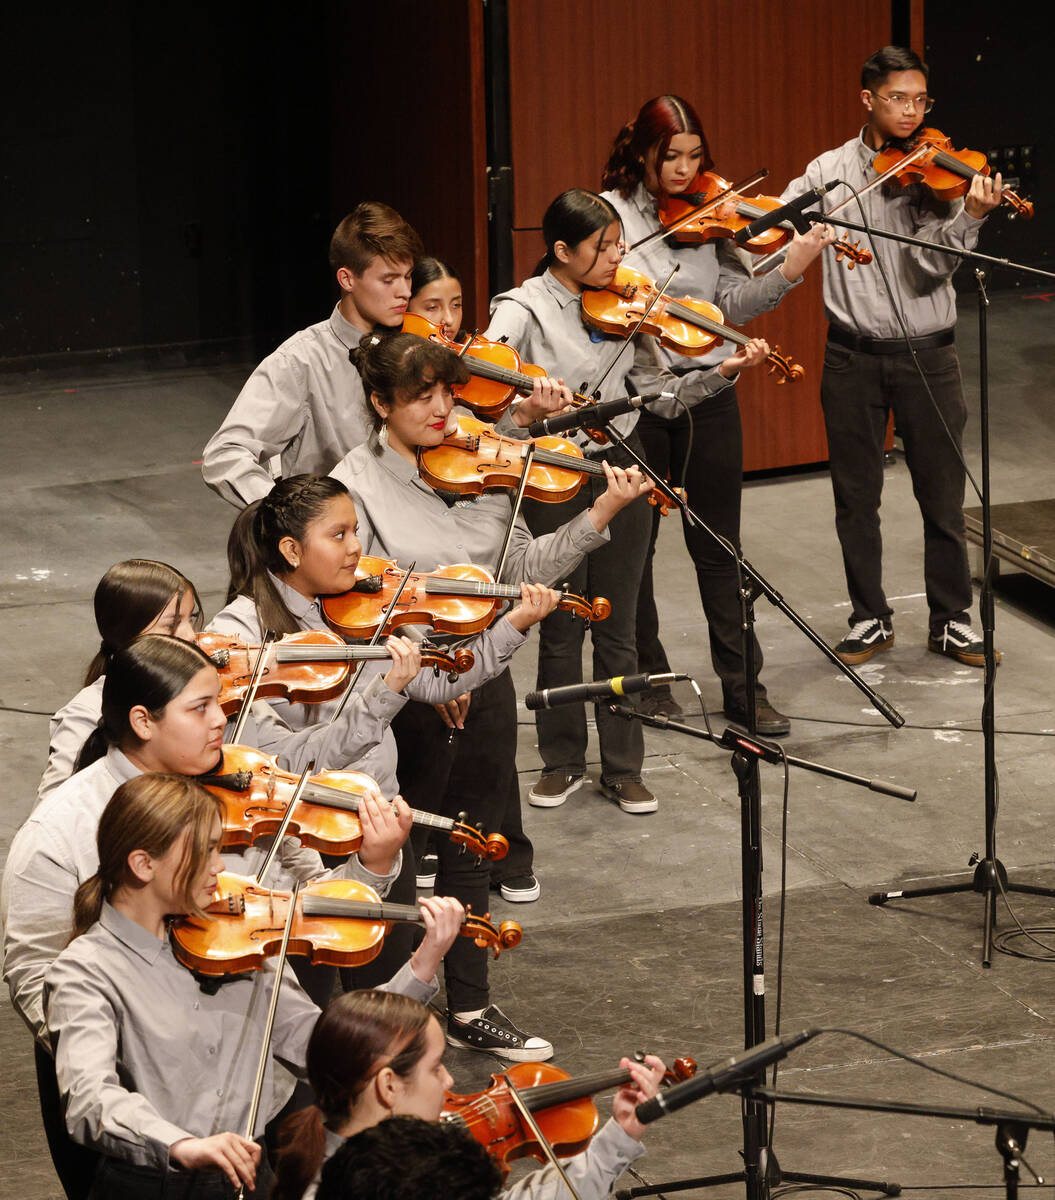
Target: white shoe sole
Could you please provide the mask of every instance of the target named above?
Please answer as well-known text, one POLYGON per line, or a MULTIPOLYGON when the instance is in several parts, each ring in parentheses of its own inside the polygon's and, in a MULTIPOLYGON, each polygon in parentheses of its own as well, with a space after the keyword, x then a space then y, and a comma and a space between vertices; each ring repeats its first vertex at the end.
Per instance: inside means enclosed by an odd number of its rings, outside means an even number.
POLYGON ((658 801, 654 796, 651 801, 633 802, 627 802, 616 792, 606 785, 601 784, 601 792, 607 797, 616 801, 623 812, 633 815, 640 815, 652 813, 658 811, 658 801))
POLYGON ((579 789, 587 781, 587 777, 583 776, 571 784, 561 793, 550 795, 536 793, 533 789, 529 791, 527 797, 529 804, 535 807, 552 808, 560 806, 565 803, 569 796, 579 789))
POLYGON ((499 885, 499 893, 507 902, 518 903, 529 903, 538 900, 541 894, 540 884, 537 881, 534 888, 525 890, 509 890, 502 884, 499 885))
POLYGON ((462 1049, 490 1054, 509 1061, 524 1062, 546 1061, 553 1057, 554 1050, 551 1044, 545 1043, 546 1048, 517 1050, 510 1049, 476 1046, 462 1040, 448 1032, 445 1037, 448 1045, 462 1049))

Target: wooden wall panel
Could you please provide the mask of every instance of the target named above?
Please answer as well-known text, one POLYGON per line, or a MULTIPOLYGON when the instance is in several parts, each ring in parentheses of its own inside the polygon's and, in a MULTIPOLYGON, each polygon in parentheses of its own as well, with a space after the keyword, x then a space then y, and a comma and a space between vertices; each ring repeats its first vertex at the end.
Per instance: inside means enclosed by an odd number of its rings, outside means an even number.
MULTIPOLYGON (((616 132, 649 97, 669 91, 687 97, 701 114, 718 172, 734 181, 765 165, 771 174, 761 189, 775 194, 817 154, 846 140, 860 127, 859 68, 867 55, 890 40, 891 6, 871 0, 794 0, 780 7, 764 0, 744 0, 733 8, 713 0, 664 11, 649 0, 510 0, 510 62, 513 118, 514 240, 518 272, 526 273, 538 258, 538 228, 545 206, 570 185, 598 189, 600 172, 616 132)), ((761 371, 751 372, 740 389, 745 431, 745 465, 748 470, 823 460, 827 455, 818 398, 824 331, 818 272, 773 312, 751 325, 802 363, 808 374, 798 386, 779 386, 761 371)))

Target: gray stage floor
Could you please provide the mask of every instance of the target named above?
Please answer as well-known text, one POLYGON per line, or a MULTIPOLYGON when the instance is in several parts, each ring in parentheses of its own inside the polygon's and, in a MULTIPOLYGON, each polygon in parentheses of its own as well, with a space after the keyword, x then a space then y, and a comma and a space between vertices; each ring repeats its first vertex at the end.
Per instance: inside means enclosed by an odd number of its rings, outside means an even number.
MULTIPOLYGON (((981 901, 976 895, 872 909, 865 896, 879 887, 966 873, 970 853, 984 850, 980 672, 926 652, 920 521, 904 464, 896 456, 886 475, 886 587, 895 607, 896 646, 861 671, 907 719, 895 732, 780 614, 761 603, 758 621, 770 696, 794 717, 790 753, 920 789, 915 805, 800 771, 791 776, 787 842, 787 920, 781 1027, 834 1026, 858 1030, 937 1065, 1055 1107, 1051 1067, 1055 1033, 1055 966, 998 955, 990 972, 980 967, 981 901)), ((495 904, 495 915, 522 921, 525 941, 492 971, 496 998, 526 1025, 552 1037, 558 1064, 575 1073, 604 1066, 637 1047, 709 1062, 742 1044, 739 805, 726 753, 670 733, 647 733, 647 780, 662 802, 655 816, 627 817, 589 785, 558 810, 525 809, 544 895, 536 905, 495 904)), ((195 461, 246 372, 230 366, 216 369, 101 370, 61 377, 0 378, 8 463, 3 575, 0 737, 10 777, 0 822, 1 852, 30 807, 47 747, 47 714, 71 695, 95 645, 89 597, 102 570, 117 560, 138 554, 172 561, 197 582, 209 612, 219 606, 225 581, 224 542, 233 511, 204 488, 195 461)), ((1055 595, 1022 576, 1003 576, 997 599, 997 642, 1005 658, 996 683, 1001 801, 998 854, 1016 880, 1055 885, 1050 781, 1055 773, 1055 595)), ((785 1169, 889 1179, 949 1196, 963 1183, 999 1187, 1001 1165, 988 1130, 958 1123, 782 1106, 774 1146, 785 1169)), ((1050 416, 1055 314, 1046 303, 1001 293, 992 309, 993 496, 999 502, 1052 497, 1055 430, 1050 416)), ((825 472, 751 482, 744 495, 744 542, 749 558, 826 639, 839 640, 848 614, 825 472)), ((825 1035, 793 1054, 780 1073, 787 1088, 966 1105, 998 1102, 844 1037, 825 1035)), ((38 1126, 30 1044, 5 995, 0 1001, 0 1047, 10 1090, 0 1141, 0 1197, 58 1196, 38 1126)), ((639 1171, 654 1181, 737 1169, 740 1134, 737 1100, 718 1096, 653 1126, 639 1171)), ((674 668, 696 675, 712 710, 720 704, 694 581, 674 519, 667 519, 657 556, 664 635, 674 668)), ((763 767, 769 1030, 775 1016, 782 775, 763 767)), ((960 342, 972 417, 967 438, 970 465, 978 464, 973 311, 968 302, 960 342)), ((496 1064, 466 1053, 450 1056, 459 1091, 479 1088, 496 1064)), ((539 765, 530 715, 521 710, 519 763, 526 791, 539 765)), ((1025 925, 1054 925, 1049 901, 1014 897, 1015 910, 1025 925)), ((1029 1159, 1044 1176, 1053 1171, 1050 1143, 1034 1136, 1029 1159)), ((527 649, 515 664, 520 695, 533 685, 533 653, 527 649)), ((706 1194, 741 1196, 743 1185, 727 1185, 706 1194)))

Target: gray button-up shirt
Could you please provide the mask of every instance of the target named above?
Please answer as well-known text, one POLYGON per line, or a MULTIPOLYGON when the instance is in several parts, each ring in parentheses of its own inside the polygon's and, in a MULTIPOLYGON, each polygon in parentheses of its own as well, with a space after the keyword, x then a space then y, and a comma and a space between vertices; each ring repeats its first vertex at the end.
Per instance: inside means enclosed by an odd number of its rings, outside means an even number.
MULTIPOLYGON (((417 467, 372 436, 371 441, 348 454, 331 473, 348 487, 359 516, 358 537, 365 553, 395 560, 406 569, 414 560, 418 571, 431 571, 442 565, 473 563, 494 572, 511 511, 510 493, 499 491, 457 501, 451 506, 420 478, 417 467)), ((522 517, 516 521, 502 577, 504 581, 541 583, 551 586, 560 581, 579 564, 583 555, 609 541, 609 533, 597 533, 584 511, 554 532, 534 539, 522 517)))
MULTIPOLYGON (((12 841, 0 890, 0 915, 4 928, 4 977, 9 987, 13 1005, 39 1040, 46 1045, 41 990, 46 969, 66 945, 72 926, 73 897, 79 885, 98 871, 97 830, 100 816, 118 786, 141 772, 119 749, 111 748, 106 755, 61 784, 38 804, 12 841)), ((363 867, 356 855, 327 873, 318 852, 303 846, 297 838, 286 837, 267 881, 270 886, 284 889, 297 879, 345 875, 362 880, 385 895, 401 867, 401 851, 388 874, 381 877, 363 867)), ((272 841, 266 838, 252 846, 232 848, 223 854, 226 869, 242 875, 256 875, 272 841)))
MULTIPOLYGON (((462 643, 474 653, 474 666, 452 683, 445 674, 423 669, 401 694, 392 691, 381 676, 392 666, 387 662, 363 662, 342 719, 351 721, 361 709, 363 718, 377 734, 369 748, 349 766, 374 778, 385 797, 393 797, 398 791, 396 742, 389 726, 392 719, 410 698, 428 703, 441 703, 481 685, 506 669, 515 651, 528 640, 504 618, 481 634, 462 643)), ((240 596, 212 619, 209 629, 241 637, 251 644, 260 642, 261 624, 252 598, 240 596)), ((311 601, 272 575, 272 581, 302 629, 328 629, 318 600, 311 601)), ((310 722, 327 721, 340 700, 311 705, 274 701, 275 707, 293 727, 310 722)))
POLYGON ((260 363, 244 385, 224 421, 204 448, 202 469, 205 482, 227 500, 241 507, 268 494, 275 481, 266 465, 273 456, 280 456, 282 477, 303 473, 325 474, 350 450, 365 439, 370 427, 361 379, 348 354, 363 334, 335 308, 328 319, 293 335, 260 363))
MULTIPOLYGON (((607 335, 587 327, 580 314, 579 297, 567 289, 549 270, 491 300, 491 320, 485 336, 493 340, 506 339, 526 361, 544 368, 552 378, 561 378, 575 391, 593 387, 619 345, 626 347, 600 388, 600 401, 625 397, 629 390, 641 395, 662 391, 672 392, 688 407, 730 386, 733 381, 724 379, 715 368, 691 371, 677 378, 663 363, 656 338, 638 335, 628 347, 625 339, 607 335)), ((640 414, 636 411, 613 418, 611 425, 625 438, 636 424, 640 414)), ((669 399, 650 404, 650 411, 667 418, 682 414, 683 408, 669 399)), ((500 432, 523 437, 524 430, 516 431, 505 413, 497 426, 500 432)), ((588 436, 581 432, 567 435, 583 447, 597 448, 588 436)))
MULTIPOLYGON (((177 1140, 245 1129, 275 974, 273 962, 221 985, 212 995, 201 990, 194 975, 178 962, 167 939, 163 941, 106 903, 99 921, 65 949, 47 972, 45 998, 60 1091, 65 1100, 67 1128, 73 1138, 111 1156, 163 1170, 168 1164, 168 1149, 177 1140)), ((276 1058, 302 1076, 307 1042, 320 1012, 299 986, 287 964, 282 980, 256 1133, 258 1137, 292 1092, 292 1080, 286 1071, 275 1072, 276 1058)), ((426 1002, 436 992, 435 983, 420 983, 407 965, 384 987, 426 1002)))
MULTIPOLYGON (((662 283, 676 265, 679 269, 667 290, 672 297, 689 296, 717 305, 729 326, 739 326, 776 307, 787 293, 802 280, 790 284, 778 269, 753 278, 731 239, 726 238, 704 243, 682 243, 672 237, 658 239, 640 250, 630 250, 623 263, 662 283)), ((640 183, 635 191, 625 198, 618 190, 601 193, 616 209, 621 219, 624 238, 631 245, 661 229, 654 196, 640 183)), ((658 348, 661 361, 673 370, 682 371, 691 366, 702 367, 717 364, 740 348, 728 340, 705 356, 688 358, 663 347, 658 348)))
MULTIPOLYGON (((956 321, 956 302, 951 277, 959 263, 957 257, 876 238, 870 245, 867 235, 847 230, 848 236, 881 257, 896 300, 903 313, 910 336, 917 337, 952 328, 956 321)), ((970 251, 976 245, 982 221, 968 215, 962 199, 943 204, 917 185, 895 194, 885 192, 882 184, 862 197, 868 225, 970 251)), ((824 309, 828 320, 847 329, 873 338, 900 338, 902 334, 876 263, 850 270, 829 251, 822 256, 824 309)), ((872 165, 878 153, 865 144, 863 133, 811 161, 803 175, 789 183, 781 198, 788 201, 825 182, 843 180, 859 190, 877 177, 872 165)), ((820 207, 828 209, 851 194, 842 186, 828 193, 820 207)), ((855 199, 842 210, 847 219, 864 225, 855 199)), ((838 213, 831 221, 838 229, 838 213)))

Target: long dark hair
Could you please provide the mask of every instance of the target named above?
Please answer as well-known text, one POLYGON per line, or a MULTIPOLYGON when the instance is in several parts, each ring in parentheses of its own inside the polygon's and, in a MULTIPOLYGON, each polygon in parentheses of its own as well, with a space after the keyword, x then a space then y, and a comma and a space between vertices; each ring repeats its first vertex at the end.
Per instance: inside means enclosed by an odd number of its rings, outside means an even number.
POLYGON ((228 539, 227 552, 230 575, 227 602, 242 594, 254 600, 262 630, 282 635, 297 632, 301 627, 274 586, 269 574, 281 577, 293 569, 278 547, 285 536, 303 542, 312 523, 322 517, 329 502, 348 493, 344 484, 329 476, 301 474, 278 481, 267 496, 247 506, 235 520, 228 539))
POLYGON ((324 1157, 324 1125, 335 1127, 347 1119, 351 1107, 381 1067, 388 1067, 401 1077, 407 1077, 424 1055, 430 1013, 425 1005, 397 993, 375 990, 347 992, 333 1000, 318 1020, 309 1041, 306 1054, 307 1072, 317 1103, 288 1117, 281 1127, 273 1200, 299 1200, 319 1169, 324 1157))
POLYGON ((110 656, 102 696, 102 713, 98 726, 89 736, 78 755, 75 770, 79 771, 104 755, 109 746, 122 746, 135 736, 129 721, 131 708, 142 705, 157 720, 167 704, 179 694, 203 667, 214 664, 197 646, 168 635, 148 634, 110 656))
POLYGON ((98 651, 89 665, 83 685, 88 686, 105 674, 112 654, 129 645, 159 616, 175 596, 178 609, 188 591, 193 596, 197 617, 196 625, 200 627, 201 603, 194 585, 181 573, 169 564, 155 560, 131 559, 120 562, 109 568, 97 585, 94 595, 94 608, 96 623, 102 640, 98 651))
POLYGON ((384 418, 372 404, 371 397, 375 395, 389 407, 418 396, 438 381, 453 385, 467 382, 471 376, 458 355, 444 346, 414 334, 397 332, 389 335, 373 335, 363 338, 353 353, 353 359, 362 379, 367 409, 377 430, 384 424, 384 418))
POLYGON ((608 190, 616 190, 628 197, 644 179, 648 154, 654 150, 657 173, 673 137, 684 132, 700 137, 702 153, 699 170, 710 170, 713 164, 700 118, 691 104, 675 95, 666 94, 652 99, 644 104, 634 120, 624 125, 615 139, 611 153, 602 174, 602 186, 608 190))
POLYGON ((605 228, 611 223, 620 221, 619 215, 609 201, 595 193, 584 189, 574 188, 561 193, 548 207, 542 219, 542 232, 546 247, 546 253, 534 270, 534 275, 540 275, 556 262, 554 249, 557 242, 562 241, 572 248, 594 233, 605 228))
POLYGON ((193 886, 207 864, 214 821, 224 815, 223 802, 191 778, 155 773, 144 773, 120 784, 100 817, 96 838, 99 863, 97 872, 79 885, 74 897, 72 940, 87 931, 99 918, 103 902, 111 900, 116 889, 131 880, 127 857, 138 848, 156 859, 164 856, 187 828, 191 833, 174 883, 188 911, 202 916, 193 894, 193 886))
POLYGON ((428 284, 449 277, 461 283, 461 277, 456 270, 438 258, 430 256, 423 256, 415 261, 411 277, 411 299, 428 284))

